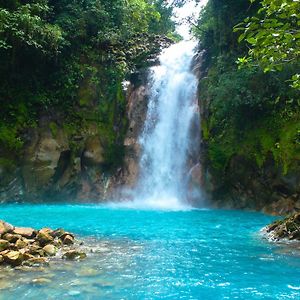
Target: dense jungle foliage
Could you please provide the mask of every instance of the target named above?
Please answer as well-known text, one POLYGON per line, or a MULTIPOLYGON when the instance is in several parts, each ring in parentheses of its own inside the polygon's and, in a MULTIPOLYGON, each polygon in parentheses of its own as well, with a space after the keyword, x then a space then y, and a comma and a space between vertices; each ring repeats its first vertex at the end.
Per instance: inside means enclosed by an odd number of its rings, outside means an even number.
MULTIPOLYGON (((171 20, 172 8, 166 6, 164 0, 0 0, 0 131, 0 148, 16 151, 22 147, 22 129, 29 127, 35 127, 41 115, 61 115, 71 131, 76 131, 76 125, 81 126, 86 121, 94 118, 109 138, 114 138, 115 116, 119 114, 121 123, 125 107, 121 83, 136 67, 140 67, 151 54, 159 49, 159 44, 155 43, 157 35, 165 35, 176 39, 174 32, 175 24, 171 20)), ((56 124, 52 124, 54 132, 56 124)))
POLYGON ((229 0, 209 0, 194 29, 194 33, 200 40, 202 49, 205 49, 203 71, 205 75, 200 84, 201 97, 205 111, 205 117, 202 122, 203 136, 208 146, 209 159, 215 169, 223 174, 228 163, 233 156, 238 155, 242 156, 261 167, 268 158, 272 157, 284 174, 295 166, 295 160, 300 160, 300 118, 299 73, 300 25, 300 1, 287 1, 265 0, 261 1, 229 0))

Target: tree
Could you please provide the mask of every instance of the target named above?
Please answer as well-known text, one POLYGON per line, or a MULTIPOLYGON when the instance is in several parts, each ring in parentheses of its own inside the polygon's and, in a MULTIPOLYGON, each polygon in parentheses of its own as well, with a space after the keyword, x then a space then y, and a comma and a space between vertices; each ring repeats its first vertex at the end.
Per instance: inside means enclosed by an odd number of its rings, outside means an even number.
POLYGON ((0 49, 7 49, 23 47, 24 46, 37 49, 44 53, 49 53, 58 52, 60 46, 63 40, 62 32, 59 26, 51 24, 47 22, 47 17, 51 12, 51 10, 47 4, 47 1, 41 0, 33 3, 28 3, 23 5, 18 4, 12 9, 0 7, 0 49))
MULTIPOLYGON (((300 49, 300 1, 286 0, 262 0, 260 8, 255 16, 246 18, 243 22, 235 26, 234 31, 243 31, 239 38, 239 41, 246 41, 250 48, 247 56, 238 59, 239 65, 258 65, 263 68, 264 72, 276 71, 280 71, 287 65, 299 63, 300 49)), ((291 79, 291 86, 300 90, 300 74, 294 74, 291 79)), ((252 4, 256 0, 250 0, 252 4)))

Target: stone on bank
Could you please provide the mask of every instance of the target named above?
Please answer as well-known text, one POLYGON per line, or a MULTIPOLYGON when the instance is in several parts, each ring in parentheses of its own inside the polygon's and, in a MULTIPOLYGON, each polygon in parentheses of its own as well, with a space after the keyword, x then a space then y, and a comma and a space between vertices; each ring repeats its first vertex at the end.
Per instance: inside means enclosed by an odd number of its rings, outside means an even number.
POLYGON ((49 264, 49 259, 53 258, 59 255, 60 259, 77 260, 86 258, 86 253, 78 247, 83 243, 80 243, 76 240, 74 235, 62 229, 53 230, 49 228, 43 228, 39 230, 36 230, 32 228, 20 227, 16 227, 4 221, 0 221, 0 265, 8 265, 12 267, 21 266, 28 266, 32 267, 49 264))

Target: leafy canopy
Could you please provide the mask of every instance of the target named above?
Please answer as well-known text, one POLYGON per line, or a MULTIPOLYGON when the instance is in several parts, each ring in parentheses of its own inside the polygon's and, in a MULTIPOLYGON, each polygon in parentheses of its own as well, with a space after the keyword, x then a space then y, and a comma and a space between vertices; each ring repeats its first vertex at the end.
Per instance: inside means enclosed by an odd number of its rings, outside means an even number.
MULTIPOLYGON (((262 0, 260 8, 255 16, 248 17, 241 23, 235 26, 234 31, 243 31, 239 38, 240 42, 244 40, 247 42, 250 48, 247 56, 238 59, 238 62, 241 66, 246 65, 253 65, 257 64, 263 68, 264 72, 276 71, 280 71, 289 64, 295 64, 299 63, 300 49, 300 0, 262 0)), ((293 74, 291 81, 292 88, 300 89, 300 74, 293 74)), ((250 0, 252 4, 257 0, 250 0)))

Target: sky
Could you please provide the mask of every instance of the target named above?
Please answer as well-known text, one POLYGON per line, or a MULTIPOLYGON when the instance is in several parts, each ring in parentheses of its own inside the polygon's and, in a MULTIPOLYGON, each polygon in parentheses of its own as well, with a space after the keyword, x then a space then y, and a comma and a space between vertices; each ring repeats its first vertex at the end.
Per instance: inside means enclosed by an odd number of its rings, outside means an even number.
MULTIPOLYGON (((193 16, 198 17, 199 14, 204 5, 207 4, 208 0, 201 0, 199 4, 197 6, 194 1, 191 1, 187 3, 187 4, 180 8, 175 9, 175 15, 174 19, 179 22, 184 20, 185 18, 193 16)), ((189 31, 189 25, 187 24, 182 24, 177 27, 177 32, 181 35, 186 39, 189 39, 190 36, 189 31)))

